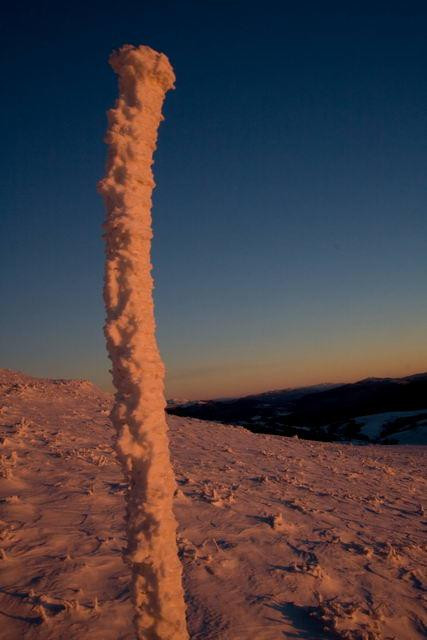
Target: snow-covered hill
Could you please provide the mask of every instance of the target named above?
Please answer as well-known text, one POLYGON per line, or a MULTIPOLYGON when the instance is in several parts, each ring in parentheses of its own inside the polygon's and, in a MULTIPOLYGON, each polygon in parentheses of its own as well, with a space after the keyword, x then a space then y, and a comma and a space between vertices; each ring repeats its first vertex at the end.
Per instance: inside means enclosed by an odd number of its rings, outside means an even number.
MULTIPOLYGON (((422 501, 425 490, 425 448, 410 446, 354 446, 256 434, 240 428, 170 415, 171 448, 178 484, 175 507, 179 525, 179 547, 183 564, 189 627, 192 640, 277 640, 281 638, 373 640, 377 639, 414 640, 425 637, 426 561, 425 517, 422 501)), ((1 639, 131 640, 132 633, 127 570, 121 560, 124 485, 111 447, 112 429, 108 416, 112 398, 86 381, 39 380, 4 370, 0 374, 1 488, 0 499, 1 639)))

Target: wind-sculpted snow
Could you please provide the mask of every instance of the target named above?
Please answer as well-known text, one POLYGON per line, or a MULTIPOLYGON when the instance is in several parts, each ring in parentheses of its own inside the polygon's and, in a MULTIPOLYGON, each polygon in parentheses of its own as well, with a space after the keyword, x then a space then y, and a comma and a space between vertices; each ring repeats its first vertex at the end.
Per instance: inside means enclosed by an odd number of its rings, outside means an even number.
POLYGON ((109 146, 107 174, 98 186, 107 207, 107 218, 105 223, 106 259, 104 297, 107 314, 105 332, 116 395, 111 419, 117 431, 116 449, 128 482, 126 523, 128 543, 125 558, 132 568, 136 637, 146 640, 183 640, 187 638, 184 602, 181 583, 181 568, 176 549, 176 524, 172 511, 172 498, 176 486, 169 456, 163 385, 164 369, 156 343, 150 255, 152 233, 151 218, 151 196, 154 183, 151 169, 165 92, 173 87, 175 76, 167 58, 147 47, 135 48, 127 45, 111 56, 110 61, 119 78, 120 93, 115 108, 109 111, 109 126, 106 141, 109 146))
MULTIPOLYGON (((171 451, 178 484, 174 505, 178 521, 179 551, 183 564, 189 633, 192 640, 421 640, 426 634, 425 600, 427 591, 426 577, 425 447, 323 443, 277 436, 253 434, 243 428, 169 416, 171 451)), ((0 573, 0 636, 2 640, 134 640, 129 592, 129 569, 121 561, 121 549, 127 538, 123 523, 126 487, 111 442, 114 431, 108 416, 113 399, 86 382, 40 381, 16 375, 10 379, 0 374, 0 573)))

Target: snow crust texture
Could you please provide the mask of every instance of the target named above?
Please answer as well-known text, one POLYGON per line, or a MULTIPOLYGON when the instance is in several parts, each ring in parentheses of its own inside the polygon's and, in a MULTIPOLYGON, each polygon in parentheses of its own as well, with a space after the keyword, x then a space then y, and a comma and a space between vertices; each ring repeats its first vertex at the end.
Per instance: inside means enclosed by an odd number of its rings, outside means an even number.
POLYGON ((116 449, 128 482, 126 523, 128 544, 125 558, 132 568, 133 595, 137 636, 146 640, 183 640, 187 637, 184 602, 181 583, 181 565, 177 557, 176 538, 176 523, 172 510, 175 481, 170 461, 163 385, 164 367, 156 344, 150 254, 152 234, 151 213, 151 197, 154 184, 151 168, 165 93, 172 88, 175 78, 167 57, 145 46, 135 47, 127 45, 111 55, 110 62, 119 79, 119 97, 114 108, 108 112, 109 127, 106 138, 109 149, 106 177, 98 185, 108 210, 105 225, 106 256, 104 298, 107 314, 105 333, 116 394, 111 417, 117 432, 116 449))
MULTIPOLYGON (((426 602, 426 447, 407 445, 350 445, 253 434, 243 428, 169 416, 171 451, 178 487, 173 504, 178 518, 178 546, 183 568, 189 635, 194 640, 422 640, 427 631, 426 602)), ((108 417, 113 399, 85 381, 39 380, 0 371, 0 640, 136 640, 131 621, 130 568, 121 562, 121 549, 126 540, 123 519, 127 486, 111 442, 115 431, 108 417)))

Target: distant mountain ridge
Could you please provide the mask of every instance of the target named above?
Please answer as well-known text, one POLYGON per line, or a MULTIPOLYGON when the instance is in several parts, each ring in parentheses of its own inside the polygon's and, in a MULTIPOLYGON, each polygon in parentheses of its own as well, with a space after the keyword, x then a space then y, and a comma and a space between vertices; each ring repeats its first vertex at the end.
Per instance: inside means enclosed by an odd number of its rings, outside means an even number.
POLYGON ((309 393, 314 393, 335 387, 342 386, 342 383, 320 383, 320 384, 298 387, 292 387, 280 389, 268 390, 263 392, 250 394, 244 396, 230 397, 227 396, 208 400, 194 400, 168 399, 168 407, 182 406, 209 405, 212 403, 232 404, 238 402, 240 403, 253 400, 277 402, 282 403, 284 398, 288 400, 292 398, 296 398, 309 393))
POLYGON ((398 435, 408 429, 416 429, 425 434, 424 421, 427 417, 427 372, 399 378, 367 378, 354 383, 313 385, 309 387, 271 391, 233 399, 196 402, 168 407, 168 413, 207 420, 240 425, 256 432, 290 435, 319 440, 357 440, 390 443, 400 441, 398 435), (372 439, 362 431, 365 423, 357 419, 384 413, 387 428, 381 431, 372 439), (396 430, 390 422, 396 422, 396 430))

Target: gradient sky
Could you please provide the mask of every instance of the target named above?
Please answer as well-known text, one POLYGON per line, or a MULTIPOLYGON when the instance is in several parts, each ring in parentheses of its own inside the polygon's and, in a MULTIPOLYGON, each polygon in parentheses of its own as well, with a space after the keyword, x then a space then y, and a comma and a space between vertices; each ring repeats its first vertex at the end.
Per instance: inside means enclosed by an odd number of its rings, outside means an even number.
POLYGON ((427 3, 285 2, 227 0, 171 1, 131 2, 22 3, 2 15, 1 179, 1 365, 48 377, 86 377, 107 388, 110 378, 102 331, 103 205, 95 186, 104 173, 106 112, 117 96, 116 78, 106 61, 111 50, 125 43, 147 44, 168 54, 177 74, 176 90, 167 96, 155 164, 154 226, 155 298, 159 345, 167 366, 167 396, 191 398, 222 396, 324 381, 352 380, 367 376, 403 375, 427 369, 426 311, 427 241, 427 3))

